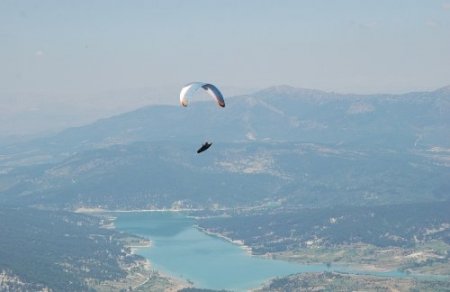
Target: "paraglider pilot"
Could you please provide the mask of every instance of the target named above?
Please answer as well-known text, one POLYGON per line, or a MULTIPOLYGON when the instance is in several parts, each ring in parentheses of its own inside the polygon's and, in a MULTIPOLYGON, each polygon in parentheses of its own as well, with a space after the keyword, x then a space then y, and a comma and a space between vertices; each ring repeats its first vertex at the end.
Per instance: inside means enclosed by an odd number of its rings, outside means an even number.
POLYGON ((211 143, 205 142, 197 151, 197 153, 200 153, 208 149, 212 144, 212 141, 211 143))

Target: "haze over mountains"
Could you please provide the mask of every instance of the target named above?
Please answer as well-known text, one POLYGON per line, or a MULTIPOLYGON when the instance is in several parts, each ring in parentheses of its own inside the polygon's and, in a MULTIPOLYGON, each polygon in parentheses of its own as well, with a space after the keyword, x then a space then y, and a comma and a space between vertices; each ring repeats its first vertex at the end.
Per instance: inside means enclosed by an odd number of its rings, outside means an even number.
MULTIPOLYGON (((296 255, 317 262, 389 264, 404 270, 448 276, 450 226, 448 210, 450 195, 450 86, 431 92, 419 92, 402 95, 350 95, 278 86, 249 95, 229 97, 225 109, 218 108, 211 100, 195 102, 188 107, 164 105, 150 106, 102 120, 86 126, 67 129, 57 134, 21 143, 0 142, 0 215, 5 236, 0 238, 3 254, 0 258, 0 289, 24 290, 80 290, 103 288, 112 281, 118 291, 124 287, 139 287, 145 280, 150 286, 158 282, 141 257, 133 255, 127 246, 140 241, 113 230, 103 230, 104 220, 70 212, 82 208, 96 208, 125 210, 160 209, 187 209, 195 217, 198 228, 244 243, 255 253, 296 261, 296 255), (195 151, 206 140, 214 142, 210 149, 199 155, 195 151), (410 254, 428 254, 426 261, 411 261, 410 254), (325 249, 324 254, 314 255, 325 249)), ((287 284, 296 280, 284 279, 287 284)))
MULTIPOLYGON (((159 104, 176 105, 180 85, 121 89, 96 92, 74 92, 70 93, 48 92, 7 92, 0 90, 0 97, 2 101, 0 107, 0 144, 32 139, 41 136, 47 136, 54 134, 70 127, 75 127, 92 123, 98 119, 105 118, 131 111, 148 105, 159 104)), ((220 88, 230 96, 252 91, 246 88, 226 86, 220 88)))
POLYGON ((327 143, 355 143, 374 144, 376 138, 396 137, 396 141, 406 146, 412 143, 449 145, 450 138, 445 135, 439 135, 439 131, 449 124, 450 86, 430 92, 417 92, 400 95, 363 95, 341 94, 305 89, 299 89, 287 86, 276 86, 255 93, 251 95, 230 97, 227 100, 227 109, 220 111, 207 102, 199 102, 185 109, 174 106, 148 106, 132 112, 101 120, 88 126, 70 129, 46 140, 61 144, 65 143, 74 147, 88 143, 93 145, 123 143, 135 141, 183 141, 211 136, 218 141, 234 142, 239 141, 295 141, 327 143))
POLYGON ((319 207, 340 204, 359 205, 444 200, 449 198, 450 182, 450 86, 430 92, 418 92, 399 95, 363 95, 341 94, 282 86, 277 86, 244 96, 228 97, 226 109, 217 108, 212 101, 197 102, 186 108, 162 105, 145 107, 132 112, 101 120, 86 126, 68 129, 56 135, 24 143, 2 147, 0 186, 0 200, 5 204, 45 205, 72 208, 84 206, 120 209, 151 208, 193 208, 246 207, 275 204, 319 207), (206 152, 199 156, 194 152, 207 139, 215 144, 206 152))

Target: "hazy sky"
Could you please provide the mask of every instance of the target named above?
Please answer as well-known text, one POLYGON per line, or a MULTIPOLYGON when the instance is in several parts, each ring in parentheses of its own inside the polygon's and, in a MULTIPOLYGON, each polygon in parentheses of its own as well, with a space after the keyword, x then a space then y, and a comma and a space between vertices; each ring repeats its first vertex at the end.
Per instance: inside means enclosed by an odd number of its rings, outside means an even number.
POLYGON ((81 93, 130 88, 178 86, 194 80, 208 81, 227 86, 259 88, 280 84, 342 92, 399 92, 432 89, 450 84, 450 0, 345 0, 337 1, 313 0, 309 1, 257 0, 196 0, 126 1, 0 0, 0 92, 50 92, 81 93))
POLYGON ((127 1, 103 0, 0 0, 0 137, 47 133, 82 124, 154 103, 178 104, 178 94, 182 85, 192 81, 214 82, 228 96, 282 84, 345 93, 399 93, 420 90, 432 90, 450 84, 450 0, 290 0, 167 0, 155 1, 131 0, 127 1))

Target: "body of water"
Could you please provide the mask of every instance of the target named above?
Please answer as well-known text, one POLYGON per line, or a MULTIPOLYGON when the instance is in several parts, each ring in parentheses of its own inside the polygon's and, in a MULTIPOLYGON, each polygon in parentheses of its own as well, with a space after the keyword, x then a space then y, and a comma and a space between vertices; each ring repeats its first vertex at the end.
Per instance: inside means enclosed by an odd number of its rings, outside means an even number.
MULTIPOLYGON (((310 272, 335 271, 350 272, 349 268, 334 266, 328 267, 323 264, 307 265, 263 258, 249 255, 245 250, 236 245, 217 237, 208 235, 196 229, 194 220, 181 213, 173 212, 127 212, 113 214, 117 218, 115 224, 118 230, 142 236, 152 241, 152 247, 138 249, 136 253, 149 259, 154 268, 178 278, 186 279, 193 282, 196 287, 200 288, 237 290, 241 291, 257 287, 270 278, 303 272, 310 272)), ((397 277, 403 274, 399 272, 392 272, 385 275, 397 277)))

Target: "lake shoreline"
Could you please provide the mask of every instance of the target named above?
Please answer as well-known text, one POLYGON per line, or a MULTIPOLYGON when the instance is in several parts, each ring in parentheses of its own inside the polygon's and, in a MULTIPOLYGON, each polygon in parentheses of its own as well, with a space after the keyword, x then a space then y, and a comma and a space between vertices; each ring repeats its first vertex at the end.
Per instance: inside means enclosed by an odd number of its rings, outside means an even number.
POLYGON ((244 250, 247 255, 251 256, 255 256, 252 251, 252 248, 249 246, 245 245, 243 241, 239 240, 234 240, 228 237, 217 232, 208 231, 208 230, 197 225, 194 226, 194 227, 201 232, 209 236, 213 236, 214 237, 219 238, 230 243, 238 246, 243 250, 244 250))
MULTIPOLYGON (((154 269, 154 266, 148 258, 138 254, 137 252, 142 249, 152 248, 153 244, 151 239, 136 234, 128 233, 137 238, 142 238, 147 243, 139 244, 125 244, 124 246, 129 249, 128 255, 138 255, 142 257, 143 261, 140 265, 142 270, 145 270, 148 274, 142 283, 132 288, 135 289, 142 289, 146 290, 146 285, 148 285, 150 280, 157 278, 163 283, 162 279, 167 281, 164 291, 175 292, 185 288, 191 288, 194 286, 184 279, 176 277, 168 273, 162 272, 164 271, 154 269)), ((119 230, 115 224, 117 217, 115 216, 111 216, 110 213, 118 213, 133 212, 131 211, 113 211, 97 208, 80 208, 76 210, 77 213, 101 215, 110 215, 101 222, 101 227, 108 229, 119 230)), ((148 213, 148 210, 144 211, 148 213)))
MULTIPOLYGON (((371 276, 383 278, 414 278, 414 274, 404 274, 397 270, 393 270, 392 267, 381 267, 376 265, 370 264, 342 263, 333 263, 333 267, 321 268, 323 273, 329 271, 339 273, 360 276, 371 276)), ((235 246, 244 251, 245 255, 255 258, 263 258, 271 260, 287 262, 307 266, 315 266, 326 265, 326 263, 320 262, 300 262, 278 257, 271 254, 255 255, 252 252, 252 248, 240 240, 234 240, 218 232, 214 232, 201 227, 192 223, 192 228, 205 235, 222 240, 235 246)), ((117 229, 114 222, 120 214, 131 213, 139 214, 146 213, 174 214, 173 216, 178 213, 186 213, 186 218, 189 218, 188 211, 196 211, 192 209, 161 209, 131 210, 107 210, 95 208, 81 208, 76 211, 80 213, 110 215, 109 220, 106 220, 108 228, 112 228, 117 229), (115 212, 118 216, 113 215, 115 212)), ((191 282, 184 277, 177 277, 178 272, 162 272, 158 269, 162 276, 184 284, 183 288, 194 287, 191 282)), ((152 244, 142 245, 131 246, 133 254, 142 249, 155 248, 152 244)), ((279 276, 274 275, 266 278, 260 284, 266 283, 279 276)), ((316 273, 321 271, 313 270, 314 271, 305 270, 298 273, 308 273, 312 272, 316 273)), ((137 235, 145 238, 149 240, 148 236, 137 235)), ((149 264, 153 265, 149 259, 149 264)), ((148 260, 147 256, 144 257, 148 260)))
POLYGON ((161 209, 136 209, 126 210, 112 209, 114 210, 99 208, 95 208, 81 207, 74 210, 73 211, 73 212, 78 213, 88 214, 103 213, 135 213, 156 212, 189 212, 202 211, 205 209, 196 209, 192 208, 180 209, 181 208, 175 209, 169 209, 165 208, 161 209))
MULTIPOLYGON (((242 242, 232 240, 224 236, 203 230, 194 224, 193 219, 187 216, 178 215, 173 212, 166 212, 167 215, 153 213, 146 215, 141 212, 136 212, 136 217, 130 213, 116 216, 110 212, 104 212, 117 218, 115 224, 116 229, 155 241, 155 245, 148 248, 144 247, 136 249, 136 253, 147 258, 158 271, 164 271, 164 275, 178 279, 191 286, 203 289, 225 289, 241 291, 249 291, 276 277, 292 273, 296 271, 303 271, 302 265, 296 265, 282 261, 272 262, 259 256, 252 255, 249 247, 244 246, 242 242), (178 235, 176 240, 181 244, 186 251, 164 249, 167 245, 167 232, 163 233, 162 238, 157 235, 152 236, 145 232, 146 224, 139 224, 143 220, 148 220, 150 230, 157 230, 161 228, 158 224, 165 220, 171 224, 178 224, 184 228, 178 231, 182 234, 187 233, 186 238, 178 235), (200 268, 193 273, 178 266, 183 264, 175 259, 181 256, 183 262, 190 263, 190 271, 195 267, 200 268), (216 267, 215 263, 220 263, 220 271, 213 272, 216 275, 200 276, 205 275, 203 271, 209 271, 217 269, 206 267, 211 263, 216 267), (252 268, 262 265, 264 266, 262 271, 254 273, 252 268), (229 268, 231 261, 233 266, 244 267, 242 272, 235 267, 229 268), (195 241, 192 248, 188 247, 191 240, 195 241), (169 263, 175 261, 177 268, 169 263), (211 238, 210 241, 204 242, 205 238, 211 238), (206 254, 207 260, 201 259, 206 254), (213 251, 217 248, 223 252, 213 251), (213 250, 208 251, 212 244, 213 250), (135 228, 144 228, 139 231, 135 228), (131 219, 127 224, 127 218, 131 219), (203 252, 197 253, 200 249, 203 252)), ((316 267, 312 269, 323 269, 323 267, 316 267)), ((166 227, 160 230, 167 231, 166 227)))

